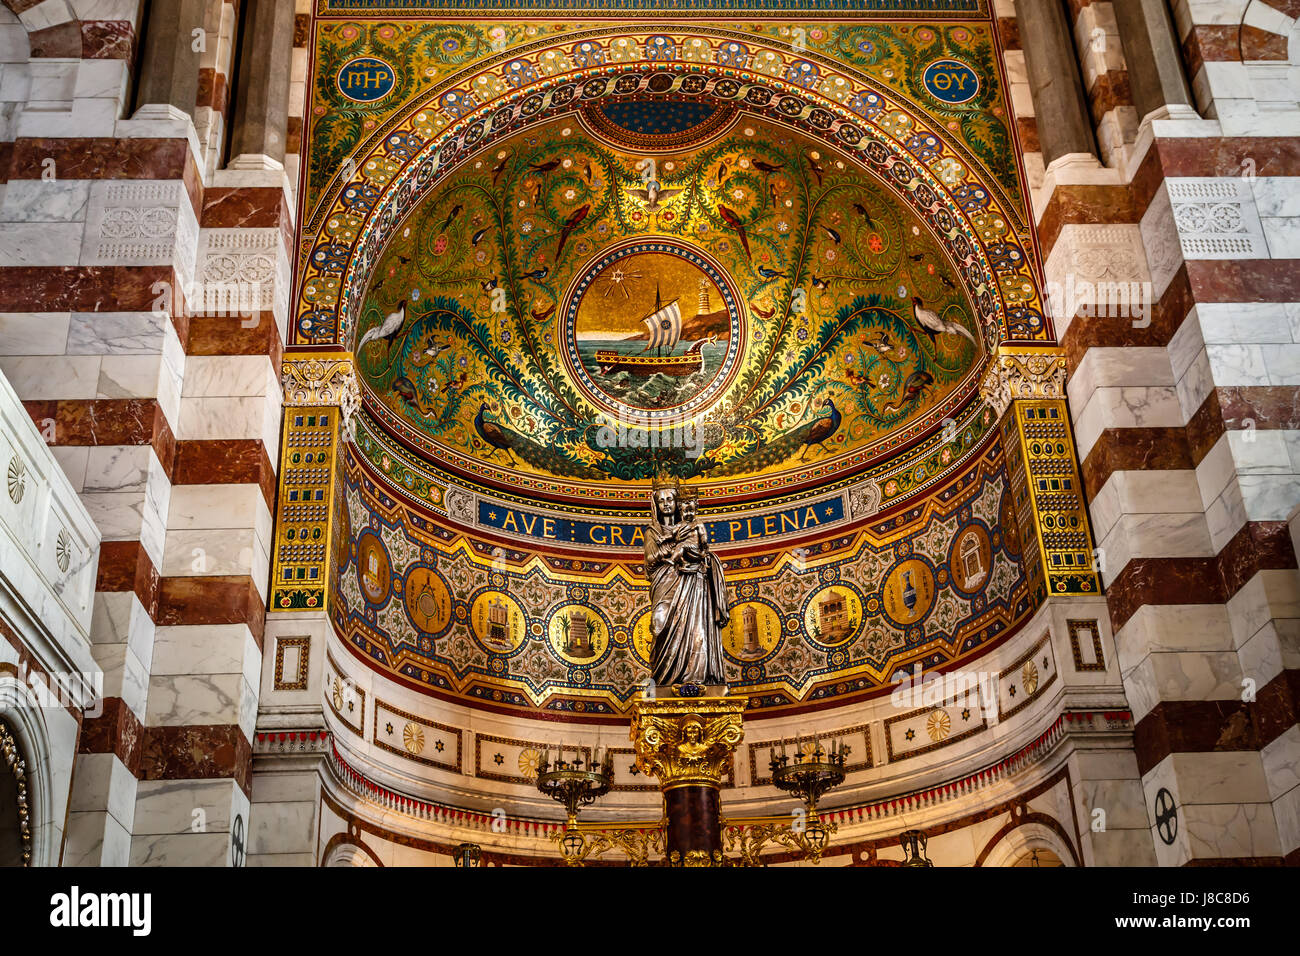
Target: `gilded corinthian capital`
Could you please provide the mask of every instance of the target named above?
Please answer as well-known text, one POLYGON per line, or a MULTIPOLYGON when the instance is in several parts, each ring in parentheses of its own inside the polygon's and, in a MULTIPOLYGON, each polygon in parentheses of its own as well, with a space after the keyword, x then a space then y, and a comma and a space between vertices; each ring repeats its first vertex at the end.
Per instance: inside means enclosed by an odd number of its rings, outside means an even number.
POLYGON ((724 697, 720 698, 663 698, 634 701, 631 734, 637 758, 637 767, 641 772, 659 778, 661 790, 690 786, 720 787, 722 776, 731 765, 734 752, 743 738, 742 715, 746 705, 746 698, 724 697))
POLYGON ((282 361, 282 383, 285 393, 285 404, 292 406, 316 406, 327 405, 345 408, 359 403, 359 389, 351 356, 345 353, 299 353, 285 356, 282 361))
POLYGON ((998 350, 980 387, 981 398, 992 407, 999 418, 1004 414, 1012 401, 1018 399, 1060 398, 1064 396, 1067 373, 1066 359, 1063 351, 1055 347, 1004 346, 998 350))

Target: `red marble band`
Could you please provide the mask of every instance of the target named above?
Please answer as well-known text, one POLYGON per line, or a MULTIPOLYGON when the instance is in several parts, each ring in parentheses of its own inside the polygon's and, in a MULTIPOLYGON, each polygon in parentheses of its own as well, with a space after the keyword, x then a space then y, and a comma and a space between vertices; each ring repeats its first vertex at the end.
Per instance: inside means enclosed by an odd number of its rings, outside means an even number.
POLYGON ((1243 701, 1238 699, 1214 700, 1161 701, 1137 723, 1134 733, 1134 744, 1140 773, 1145 775, 1171 754, 1236 751, 1259 751, 1300 721, 1300 670, 1284 670, 1258 691, 1254 701, 1243 701))
POLYGON ((1258 571, 1295 569, 1297 561, 1286 522, 1277 521, 1256 521, 1246 523, 1215 557, 1152 557, 1131 559, 1107 587, 1107 602, 1113 629, 1118 632, 1139 608, 1146 605, 1222 604, 1228 602, 1258 571))

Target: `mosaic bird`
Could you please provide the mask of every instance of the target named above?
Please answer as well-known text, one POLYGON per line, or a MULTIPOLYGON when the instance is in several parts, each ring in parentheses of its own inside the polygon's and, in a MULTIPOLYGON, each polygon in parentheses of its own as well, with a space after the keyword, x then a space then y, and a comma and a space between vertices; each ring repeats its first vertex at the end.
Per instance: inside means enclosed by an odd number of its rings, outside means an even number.
POLYGON ((543 281, 549 273, 549 267, 544 266, 538 269, 523 273, 521 277, 533 280, 539 282, 543 281))
POLYGON ((590 186, 593 180, 593 169, 591 163, 588 161, 584 163, 584 176, 586 183, 590 186))
POLYGON ((629 188, 625 190, 628 195, 645 203, 648 211, 655 211, 661 208, 662 202, 667 202, 684 191, 680 188, 663 189, 657 181, 651 180, 642 188, 635 189, 629 188))
POLYGON ((728 169, 728 162, 724 157, 720 162, 715 177, 716 185, 721 186, 728 169))
POLYGON ((434 362, 440 354, 451 347, 448 342, 436 342, 431 334, 426 334, 422 342, 418 344, 415 354, 410 358, 410 365, 417 367, 424 367, 434 362))
POLYGON ((494 186, 499 176, 504 170, 509 161, 512 157, 513 153, 509 153, 505 156, 504 156, 498 164, 492 168, 492 177, 494 186))
POLYGON ((829 238, 836 244, 840 244, 842 241, 842 237, 837 231, 832 228, 827 226, 822 226, 823 229, 829 238))
POLYGON ((920 254, 909 254, 908 257, 911 261, 919 263, 924 260, 924 254, 922 253, 920 254))
POLYGON ((471 238, 471 246, 475 248, 491 228, 489 227, 484 227, 476 232, 471 238))
POLYGON ((819 187, 821 185, 825 170, 811 154, 806 157, 810 170, 816 175, 819 187))
POLYGON ((767 319, 771 319, 775 314, 775 309, 764 310, 751 304, 751 311, 762 318, 767 319))
POLYGON ((875 222, 866 207, 859 203, 853 203, 853 208, 866 222, 868 226, 874 228, 875 226, 875 222))
POLYGON ((556 311, 556 306, 553 302, 548 308, 540 312, 536 310, 531 310, 531 315, 535 321, 542 322, 551 316, 556 311))
POLYGON ((837 432, 842 422, 842 415, 829 395, 816 406, 823 412, 817 419, 796 426, 762 443, 746 459, 757 468, 771 467, 798 456, 800 461, 805 460, 812 448, 823 447, 837 432))
POLYGON ((561 254, 569 236, 576 227, 586 218, 590 211, 590 204, 584 204, 572 213, 566 220, 562 227, 559 241, 553 261, 558 262, 561 254))
POLYGON ((378 325, 366 331, 357 346, 358 352, 370 342, 384 338, 390 350, 394 340, 400 333, 406 319, 406 304, 405 299, 399 306, 397 310, 391 313, 378 325))
POLYGON ((411 380, 405 376, 399 376, 393 383, 393 391, 415 408, 423 415, 427 417, 434 413, 432 409, 411 380))
POLYGON ((835 405, 832 398, 828 396, 822 403, 823 408, 829 409, 829 414, 818 418, 808 426, 800 426, 808 431, 802 436, 803 453, 800 458, 801 461, 805 460, 808 453, 815 447, 825 451, 825 442, 835 435, 843 417, 835 405))
POLYGON ((754 167, 767 175, 774 173, 784 168, 783 164, 772 164, 759 160, 753 160, 754 167))
POLYGON ((882 407, 882 411, 887 414, 894 414, 907 405, 917 400, 934 382, 933 378, 927 371, 919 370, 910 374, 904 383, 903 394, 898 403, 888 403, 882 407))
POLYGON ((484 292, 490 292, 496 289, 499 285, 499 281, 497 277, 493 276, 487 280, 481 281, 480 285, 484 292))
POLYGON ((489 407, 487 402, 482 402, 474 421, 475 430, 482 440, 496 451, 505 451, 512 464, 518 464, 511 449, 512 441, 515 437, 514 433, 502 427, 499 423, 487 419, 486 414, 489 407))
POLYGON ((739 216, 732 210, 724 205, 718 205, 718 212, 721 218, 733 229, 737 232, 746 256, 747 260, 750 260, 751 256, 746 232, 739 216))
POLYGON ((780 278, 786 277, 787 273, 772 269, 762 266, 756 267, 759 275, 766 280, 771 281, 780 278))
POLYGON ((828 288, 828 284, 826 280, 813 274, 811 277, 811 283, 815 289, 823 291, 828 288))
POLYGON ((544 174, 548 173, 558 167, 561 161, 558 157, 544 163, 536 164, 531 164, 527 167, 532 171, 544 174))
POLYGON ((458 203, 452 209, 441 227, 441 231, 445 232, 450 225, 463 210, 463 205, 458 203))
POLYGON ((974 335, 966 328, 957 322, 946 320, 931 310, 924 308, 924 301, 919 297, 913 297, 913 315, 921 329, 934 342, 939 334, 949 334, 960 335, 968 339, 978 348, 978 343, 974 335))
POLYGON ((895 345, 891 342, 884 332, 878 330, 873 333, 874 337, 870 335, 863 336, 862 343, 864 347, 869 347, 886 356, 896 351, 895 345))

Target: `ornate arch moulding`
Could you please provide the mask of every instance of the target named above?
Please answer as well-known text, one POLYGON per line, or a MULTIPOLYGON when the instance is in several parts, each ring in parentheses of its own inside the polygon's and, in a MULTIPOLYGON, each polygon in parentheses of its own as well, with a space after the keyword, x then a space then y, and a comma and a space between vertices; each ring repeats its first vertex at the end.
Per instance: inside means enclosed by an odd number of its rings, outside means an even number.
MULTIPOLYGON (((671 92, 704 96, 762 111, 765 118, 826 140, 828 146, 860 162, 926 221, 945 249, 973 302, 988 351, 1007 340, 1051 340, 1050 321, 1045 317, 1029 245, 1008 226, 1013 214, 992 202, 999 190, 972 175, 956 192, 966 191, 965 207, 937 175, 871 118, 905 115, 918 136, 927 135, 952 147, 944 131, 860 75, 842 76, 845 87, 838 99, 771 76, 708 62, 636 60, 606 64, 602 54, 600 64, 520 86, 472 111, 447 110, 450 82, 409 107, 400 124, 390 123, 356 164, 357 176, 328 194, 309 221, 319 229, 300 272, 298 318, 293 334, 298 343, 347 344, 355 310, 375 261, 387 241, 424 194, 453 169, 505 134, 570 112, 585 98, 595 100, 606 94, 618 73, 638 79, 625 92, 644 90, 652 74, 672 75, 671 92), (969 214, 980 208, 1002 229, 992 255, 969 214), (367 178, 366 168, 379 169, 393 153, 401 157, 401 170, 389 180, 367 178), (429 118, 439 96, 443 105, 438 122, 429 118)), ((734 38, 786 60, 790 55, 747 34, 734 38)), ((475 101, 473 87, 486 71, 459 82, 461 100, 475 101)), ((575 37, 569 36, 564 47, 550 46, 569 58, 575 37)), ((496 85, 508 89, 508 82, 497 76, 496 85)), ((719 42, 732 36, 716 30, 719 42)))

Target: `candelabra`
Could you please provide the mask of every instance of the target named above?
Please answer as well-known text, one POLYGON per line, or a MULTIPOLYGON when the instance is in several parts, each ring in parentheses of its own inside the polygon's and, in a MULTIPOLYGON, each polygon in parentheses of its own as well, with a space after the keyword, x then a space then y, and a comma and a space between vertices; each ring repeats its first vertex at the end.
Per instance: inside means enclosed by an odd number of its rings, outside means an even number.
POLYGON ((779 756, 773 747, 768 752, 773 785, 800 798, 805 804, 805 820, 795 823, 756 821, 742 824, 738 821, 727 829, 728 849, 738 849, 743 865, 760 866, 759 853, 769 842, 785 846, 800 853, 813 864, 818 864, 838 825, 821 821, 817 809, 818 799, 845 780, 845 764, 850 747, 833 740, 824 749, 820 740, 814 740, 808 748, 799 747, 792 758, 783 746, 779 756))
POLYGON ((593 752, 591 760, 585 765, 580 750, 575 748, 573 760, 565 760, 566 749, 560 748, 552 762, 550 751, 543 754, 538 767, 537 789, 564 806, 567 818, 566 827, 557 837, 563 857, 568 865, 580 865, 589 852, 584 835, 577 827, 577 819, 580 808, 590 805, 609 791, 613 776, 613 755, 607 748, 602 759, 598 751, 593 752))
POLYGON ((456 868, 481 868, 481 847, 471 843, 463 843, 456 846, 453 851, 456 868))
POLYGON ((934 867, 933 862, 926 856, 927 839, 923 831, 916 829, 911 829, 900 834, 900 843, 904 852, 904 860, 902 865, 906 867, 934 867))

